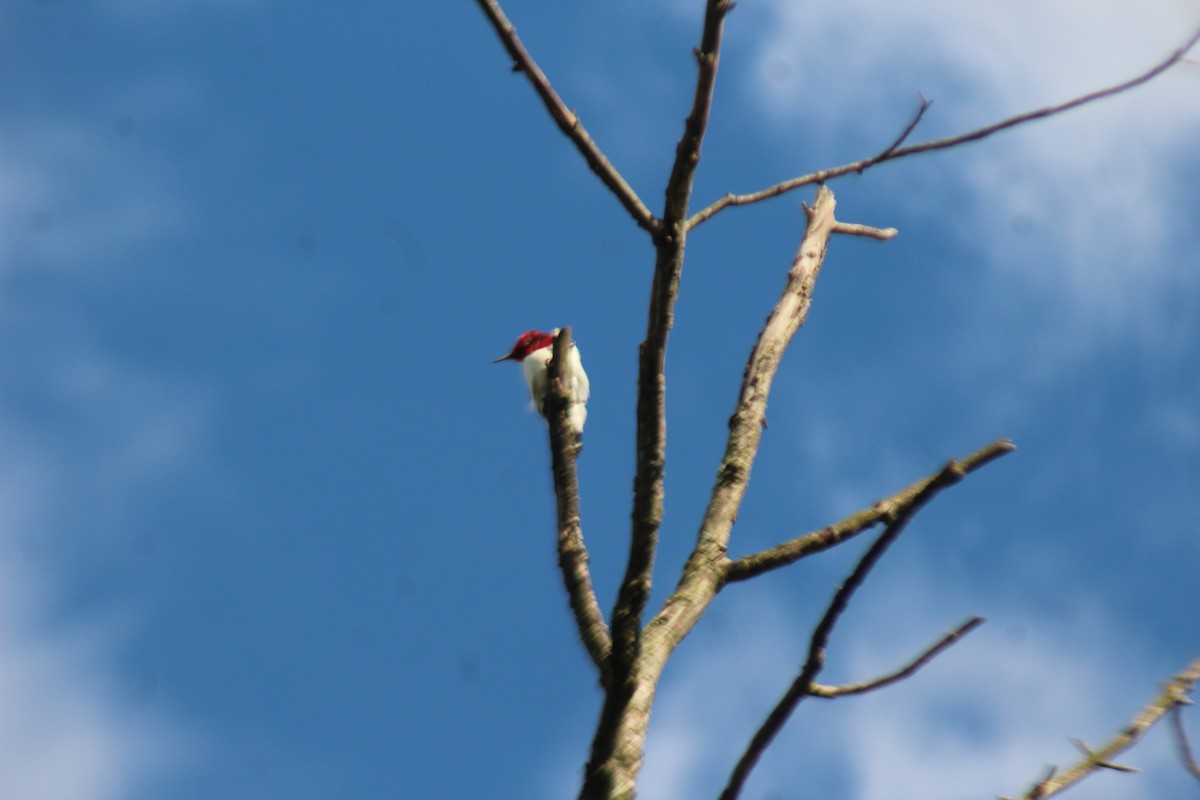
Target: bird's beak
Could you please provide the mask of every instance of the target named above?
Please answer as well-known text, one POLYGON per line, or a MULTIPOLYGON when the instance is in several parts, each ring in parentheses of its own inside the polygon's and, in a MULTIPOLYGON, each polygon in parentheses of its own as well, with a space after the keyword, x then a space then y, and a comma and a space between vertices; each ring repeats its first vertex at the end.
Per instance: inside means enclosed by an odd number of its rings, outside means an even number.
POLYGON ((512 359, 513 356, 511 352, 494 360, 490 363, 499 363, 503 361, 512 359))

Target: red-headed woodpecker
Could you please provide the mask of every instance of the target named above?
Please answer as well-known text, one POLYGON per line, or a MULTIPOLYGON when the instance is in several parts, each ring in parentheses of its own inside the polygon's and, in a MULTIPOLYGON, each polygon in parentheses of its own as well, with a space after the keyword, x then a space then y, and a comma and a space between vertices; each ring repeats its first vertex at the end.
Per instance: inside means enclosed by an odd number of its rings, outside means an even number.
MULTIPOLYGON (((534 330, 527 331, 519 337, 509 353, 497 359, 493 363, 509 360, 522 361, 524 374, 534 406, 545 416, 544 406, 548 385, 547 363, 551 360, 554 339, 559 332, 559 328, 547 333, 534 330)), ((571 426, 577 435, 581 436, 586 418, 586 404, 589 394, 589 380, 582 366, 578 348, 571 342, 566 368, 561 374, 566 384, 570 398, 568 415, 571 426)))

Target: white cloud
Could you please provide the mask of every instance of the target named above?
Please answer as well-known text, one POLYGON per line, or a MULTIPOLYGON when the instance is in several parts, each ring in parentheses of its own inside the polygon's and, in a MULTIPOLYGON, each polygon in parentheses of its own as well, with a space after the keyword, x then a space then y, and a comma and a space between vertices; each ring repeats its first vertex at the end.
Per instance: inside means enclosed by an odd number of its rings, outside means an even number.
MULTIPOLYGON (((1033 608, 1016 608, 977 631, 913 680, 846 705, 843 732, 847 746, 854 743, 854 770, 863 800, 918 798, 930 799, 1019 794, 1053 764, 1064 770, 1081 757, 1069 740, 1079 738, 1096 747, 1112 737, 1158 689, 1168 674, 1155 674, 1157 659, 1138 643, 1138 632, 1120 630, 1094 612, 1096 602, 1072 603, 1072 613, 1051 622, 1033 608)), ((881 673, 922 626, 935 626, 938 614, 915 580, 903 592, 904 600, 888 614, 901 622, 857 640, 851 646, 852 673, 881 673)), ((1087 779, 1087 797, 1142 796, 1148 783, 1180 778, 1180 767, 1163 741, 1157 738, 1140 744, 1118 760, 1144 768, 1146 776, 1116 775, 1109 771, 1087 779)))
POLYGON ((178 14, 193 8, 217 10, 238 10, 246 8, 258 8, 261 4, 261 0, 106 0, 100 5, 116 16, 137 20, 150 20, 164 18, 170 15, 178 14))
POLYGON ((1170 401, 1153 408, 1152 412, 1145 415, 1145 422, 1156 442, 1162 450, 1172 455, 1187 454, 1200 449, 1200 415, 1194 406, 1186 407, 1176 401, 1170 401))
POLYGON ((0 776, 0 797, 70 800, 83 797, 118 800, 132 796, 135 789, 165 773, 186 768, 201 747, 200 740, 151 704, 154 686, 127 688, 118 677, 113 662, 135 623, 127 614, 103 614, 69 626, 44 620, 56 600, 53 582, 40 573, 34 559, 22 553, 16 543, 29 541, 37 532, 30 529, 45 512, 41 505, 61 499, 47 484, 45 470, 11 457, 2 464, 4 513, 0 523, 0 580, 5 590, 0 612, 0 738, 5 748, 0 776))
POLYGON ((196 434, 203 422, 202 406, 90 352, 65 359, 61 353, 40 364, 50 382, 35 392, 50 405, 72 406, 81 418, 55 434, 26 421, 14 405, 1 408, 0 437, 6 444, 0 463, 0 581, 5 590, 0 609, 0 740, 6 743, 0 779, 0 797, 124 799, 153 778, 188 768, 201 751, 200 737, 154 703, 156 680, 118 673, 120 655, 139 626, 137 609, 105 607, 68 623, 56 614, 61 588, 39 543, 59 541, 67 528, 75 549, 98 545, 80 538, 90 531, 79 523, 81 509, 88 508, 89 520, 122 514, 193 453, 196 434))
POLYGON ((93 130, 80 123, 67 120, 44 120, 23 125, 9 125, 4 132, 5 144, 0 153, 0 232, 0 268, 9 270, 29 259, 86 272, 132 243, 144 244, 181 228, 188 215, 163 166, 153 158, 138 154, 113 129, 93 130))
MULTIPOLYGON (((186 769, 202 752, 201 736, 172 717, 152 675, 130 677, 119 670, 120 658, 139 628, 140 608, 106 604, 85 615, 63 620, 64 578, 42 544, 69 540, 75 553, 94 547, 91 520, 122 518, 165 476, 173 474, 195 456, 206 418, 204 398, 185 382, 161 378, 119 361, 96 342, 85 315, 69 299, 7 293, 0 304, 0 351, 5 363, 5 391, 0 413, 0 585, 5 589, 0 611, 0 737, 3 742, 0 797, 127 799, 160 777, 186 769)), ((186 219, 185 205, 164 164, 135 150, 113 129, 94 130, 75 118, 48 118, 5 122, 0 155, 0 267, 9 273, 50 267, 95 278, 100 265, 111 271, 115 252, 132 259, 139 248, 179 229, 186 219)))

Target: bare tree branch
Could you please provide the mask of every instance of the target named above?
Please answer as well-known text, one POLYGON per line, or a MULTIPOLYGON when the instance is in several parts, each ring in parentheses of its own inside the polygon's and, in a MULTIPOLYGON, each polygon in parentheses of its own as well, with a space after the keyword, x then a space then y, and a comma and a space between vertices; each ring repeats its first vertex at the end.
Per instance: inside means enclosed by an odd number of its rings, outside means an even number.
POLYGON ((829 686, 813 683, 808 691, 811 696, 831 699, 839 697, 861 694, 880 689, 910 677, 943 651, 947 649, 984 622, 984 618, 975 616, 948 632, 909 663, 901 668, 872 680, 858 683, 835 686, 829 686))
POLYGON ((826 611, 813 632, 806 661, 797 678, 754 735, 747 749, 735 767, 720 800, 735 800, 739 795, 750 772, 801 701, 811 694, 813 684, 824 665, 826 647, 835 626, 856 591, 885 552, 899 536, 916 513, 940 491, 961 481, 968 474, 958 462, 951 461, 928 483, 904 505, 859 561, 855 568, 835 593, 826 611))
POLYGON ((1175 736, 1181 759, 1186 769, 1200 781, 1200 765, 1196 761, 1192 751, 1182 719, 1182 704, 1177 704, 1172 712, 1172 719, 1175 736))
POLYGON ((658 233, 658 223, 637 194, 591 138, 575 112, 567 107, 517 36, 515 28, 505 15, 497 0, 475 0, 494 27, 501 41, 514 61, 514 70, 525 74, 560 130, 574 143, 591 169, 618 199, 638 225, 653 236, 658 233))
POLYGON ((636 654, 642 618, 650 591, 657 536, 663 513, 663 474, 665 463, 665 364, 667 344, 684 261, 686 230, 684 224, 712 104, 725 17, 735 4, 726 0, 708 0, 700 45, 695 51, 698 69, 692 106, 677 148, 673 168, 667 184, 665 206, 656 247, 656 261, 650 299, 646 338, 640 347, 637 416, 637 467, 634 483, 631 544, 627 566, 613 613, 614 667, 619 673, 627 670, 636 654))
POLYGON ((1179 675, 1166 684, 1162 692, 1139 711, 1137 715, 1100 748, 1092 750, 1085 745, 1081 745, 1085 757, 1065 772, 1053 774, 1039 781, 1022 796, 1022 800, 1043 800, 1061 792, 1101 769, 1112 769, 1128 772, 1131 768, 1116 764, 1113 760, 1116 756, 1132 747, 1140 738, 1164 716, 1177 707, 1191 702, 1188 696, 1200 679, 1200 657, 1196 657, 1179 675))
POLYGON ((549 431, 557 511, 559 564, 581 638, 591 658, 599 670, 602 685, 608 683, 611 638, 593 589, 588 566, 589 558, 582 534, 576 463, 580 443, 568 420, 569 393, 560 373, 560 365, 568 363, 567 355, 571 346, 571 327, 561 329, 554 341, 552 358, 547 367, 549 385, 545 405, 549 431))
MULTIPOLYGON (((742 581, 784 566, 837 545, 880 523, 889 521, 938 477, 934 475, 918 481, 890 497, 877 502, 872 506, 823 529, 802 535, 770 549, 732 561, 724 573, 726 582, 742 581)), ((969 473, 981 468, 995 459, 1015 449, 1011 441, 1004 439, 989 444, 958 462, 964 472, 969 473)))
MULTIPOLYGON (((1023 113, 963 134, 927 141, 904 147, 890 147, 876 155, 853 163, 817 171, 785 181, 759 191, 743 195, 727 194, 688 219, 687 229, 694 228, 727 207, 747 205, 776 197, 806 185, 820 184, 852 172, 860 173, 877 164, 921 153, 944 149, 982 139, 1004 130, 1036 120, 1056 115, 1105 98, 1120 94, 1148 82, 1183 60, 1185 55, 1200 39, 1200 29, 1196 29, 1182 45, 1163 60, 1144 72, 1127 81, 1080 96, 1066 102, 1023 113)), ((920 119, 923 109, 914 120, 913 125, 920 119)))

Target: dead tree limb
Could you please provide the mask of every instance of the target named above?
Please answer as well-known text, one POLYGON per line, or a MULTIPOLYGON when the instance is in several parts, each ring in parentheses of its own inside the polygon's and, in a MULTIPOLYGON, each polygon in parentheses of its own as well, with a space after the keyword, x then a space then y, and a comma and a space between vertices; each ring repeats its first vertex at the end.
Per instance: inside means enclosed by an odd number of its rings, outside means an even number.
POLYGON ((835 197, 827 187, 820 187, 813 207, 807 210, 807 228, 795 256, 782 296, 769 316, 749 356, 735 410, 729 422, 727 444, 696 543, 679 583, 658 614, 648 625, 646 631, 671 649, 686 635, 725 581, 728 543, 748 482, 761 438, 769 393, 784 351, 806 318, 834 224, 835 197))
POLYGON ((688 634, 723 584, 727 543, 760 438, 769 389, 783 351, 807 314, 812 292, 835 223, 833 193, 822 186, 813 208, 808 211, 807 225, 781 297, 751 353, 734 415, 725 456, 696 544, 675 590, 641 632, 626 680, 620 680, 616 665, 617 641, 614 616, 614 682, 607 694, 585 778, 584 798, 631 798, 641 765, 643 745, 658 678, 675 646, 688 634))

